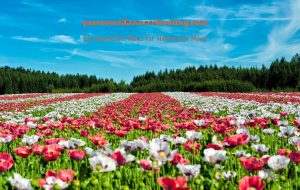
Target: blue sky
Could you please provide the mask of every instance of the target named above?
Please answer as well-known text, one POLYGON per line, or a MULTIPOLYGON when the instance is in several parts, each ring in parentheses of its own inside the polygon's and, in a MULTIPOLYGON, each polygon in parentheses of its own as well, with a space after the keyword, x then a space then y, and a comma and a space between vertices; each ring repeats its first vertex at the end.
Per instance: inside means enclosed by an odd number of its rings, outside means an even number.
POLYGON ((54 71, 61 74, 72 73, 93 74, 103 78, 112 78, 118 81, 123 79, 130 83, 133 76, 149 71, 158 71, 167 68, 183 68, 187 66, 195 66, 212 64, 234 66, 255 66, 259 67, 263 64, 268 65, 275 59, 283 56, 289 59, 296 53, 300 53, 300 0, 254 0, 250 1, 242 0, 200 0, 196 1, 176 0, 154 0, 150 1, 130 0, 101 1, 95 0, 75 1, 59 0, 10 0, 2 3, 0 7, 0 66, 7 65, 13 67, 21 66, 37 70, 54 71), (191 26, 187 27, 173 26, 114 26, 82 27, 82 20, 123 20, 121 19, 136 20, 172 20, 176 19, 183 20, 208 20, 208 26, 191 26), (93 42, 89 44, 82 40, 82 35, 97 35, 103 37, 119 36, 123 37, 132 36, 143 37, 147 35, 171 37, 176 36, 184 36, 188 37, 193 35, 206 36, 206 42, 162 42, 158 41, 148 42, 144 41, 140 42, 127 41, 123 42, 93 42))

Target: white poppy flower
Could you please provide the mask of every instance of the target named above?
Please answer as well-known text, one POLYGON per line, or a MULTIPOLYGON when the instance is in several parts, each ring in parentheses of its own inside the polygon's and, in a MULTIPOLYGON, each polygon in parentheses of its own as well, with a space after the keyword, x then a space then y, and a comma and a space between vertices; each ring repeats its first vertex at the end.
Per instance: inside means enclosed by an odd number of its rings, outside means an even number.
POLYGON ((38 141, 40 137, 36 135, 28 136, 25 135, 22 140, 22 143, 26 145, 30 145, 30 146, 38 142, 38 141))
POLYGON ((261 170, 258 172, 258 176, 263 179, 267 179, 268 178, 272 179, 277 178, 277 176, 272 170, 268 169, 264 170, 261 170))
POLYGON ((234 155, 239 158, 242 157, 251 157, 251 154, 247 153, 243 150, 238 150, 234 153, 231 153, 234 155))
POLYGON ((280 127, 280 133, 277 135, 280 137, 286 137, 284 138, 294 135, 297 130, 298 129, 292 126, 288 126, 286 127, 280 127))
POLYGON ((172 143, 176 145, 181 145, 186 143, 187 141, 187 139, 183 137, 176 137, 176 138, 172 140, 172 143))
POLYGON ((16 173, 14 173, 13 178, 11 177, 8 178, 8 180, 12 186, 18 190, 31 190, 33 189, 31 185, 31 180, 23 178, 20 174, 16 173))
POLYGON ((145 117, 139 117, 138 120, 141 121, 146 121, 147 118, 145 117))
POLYGON ((49 176, 51 177, 46 178, 46 184, 44 185, 44 189, 47 190, 53 190, 53 189, 56 184, 59 188, 60 189, 66 189, 68 187, 68 183, 64 182, 61 180, 53 176, 49 176))
POLYGON ((111 158, 104 155, 99 155, 89 158, 89 162, 93 170, 97 172, 103 172, 114 171, 116 168, 116 162, 111 158))
POLYGON ((201 132, 191 131, 187 131, 186 134, 187 139, 192 140, 199 140, 203 138, 203 134, 201 132))
POLYGON ((244 127, 241 127, 236 130, 236 134, 248 134, 249 136, 250 133, 248 129, 244 127))
POLYGON ((266 153, 269 149, 269 148, 265 146, 267 145, 262 144, 253 144, 251 147, 258 153, 266 153))
POLYGON ((292 136, 294 137, 290 137, 288 140, 290 144, 297 145, 300 141, 300 137, 296 136, 292 136))
POLYGON ((274 133, 275 130, 271 128, 267 128, 269 129, 263 129, 263 133, 270 135, 274 133))
POLYGON ((184 176, 190 179, 193 178, 197 178, 200 172, 201 165, 190 165, 178 164, 177 167, 180 171, 181 172, 182 172, 184 176))
POLYGON ((196 125, 200 127, 205 125, 206 124, 205 120, 201 119, 202 120, 194 120, 194 122, 196 125))
POLYGON ((260 142, 260 137, 256 135, 251 135, 250 137, 250 141, 257 143, 260 142))
POLYGON ((35 129, 37 126, 37 124, 32 122, 33 121, 29 121, 28 123, 27 121, 27 126, 32 129, 35 129))
POLYGON ((226 152, 225 150, 216 150, 212 148, 209 148, 204 150, 204 156, 203 160, 206 162, 208 162, 214 164, 218 162, 219 162, 223 161, 227 159, 226 152))
POLYGON ((121 145, 123 146, 125 150, 132 151, 144 150, 149 148, 149 144, 146 142, 139 139, 132 141, 123 140, 121 141, 121 145))
POLYGON ((290 159, 284 156, 279 155, 275 155, 270 158, 269 159, 267 163, 270 168, 274 171, 281 171, 285 169, 289 163, 290 161, 290 159))
POLYGON ((152 139, 154 140, 150 141, 150 155, 152 156, 159 161, 160 161, 164 162, 173 160, 174 157, 177 152, 177 150, 170 151, 169 148, 169 144, 167 142, 159 140, 160 139, 152 139))
POLYGON ((226 171, 228 172, 223 171, 222 174, 223 177, 227 179, 231 179, 236 177, 237 173, 236 175, 236 172, 232 171, 226 171))
POLYGON ((12 141, 12 137, 13 136, 9 135, 5 137, 0 137, 0 143, 8 143, 12 141))
POLYGON ((58 143, 61 147, 68 149, 74 149, 78 147, 86 145, 85 144, 85 142, 79 139, 71 138, 72 139, 65 141, 67 140, 63 140, 58 143))
POLYGON ((169 142, 173 140, 173 138, 168 135, 162 134, 161 133, 160 138, 163 142, 164 141, 169 142))
POLYGON ((280 126, 288 126, 288 124, 289 124, 287 120, 281 121, 280 119, 278 122, 279 127, 280 126))

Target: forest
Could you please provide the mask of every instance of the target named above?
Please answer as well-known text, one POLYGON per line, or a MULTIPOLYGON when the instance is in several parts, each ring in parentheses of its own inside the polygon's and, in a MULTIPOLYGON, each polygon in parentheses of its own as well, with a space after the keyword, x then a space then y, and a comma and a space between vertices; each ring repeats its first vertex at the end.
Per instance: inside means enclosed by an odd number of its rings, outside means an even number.
POLYGON ((160 71, 158 73, 152 72, 146 72, 145 74, 134 77, 129 85, 124 81, 116 82, 112 79, 107 79, 99 78, 94 75, 77 74, 60 75, 54 72, 37 71, 20 67, 16 68, 7 67, 0 67, 0 94, 25 93, 34 93, 51 92, 55 93, 62 92, 150 92, 173 91, 198 91, 229 92, 273 91, 300 91, 300 55, 296 54, 289 62, 284 58, 278 59, 272 62, 269 67, 263 66, 259 68, 253 67, 234 67, 210 65, 211 66, 188 67, 184 69, 175 69, 160 71))

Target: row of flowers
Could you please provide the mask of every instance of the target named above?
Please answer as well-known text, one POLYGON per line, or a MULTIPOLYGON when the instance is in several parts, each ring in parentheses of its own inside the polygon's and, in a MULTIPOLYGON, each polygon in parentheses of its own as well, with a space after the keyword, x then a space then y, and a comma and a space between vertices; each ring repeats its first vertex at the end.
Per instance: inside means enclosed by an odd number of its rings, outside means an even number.
POLYGON ((111 94, 99 94, 99 96, 86 97, 86 98, 71 99, 70 101, 61 101, 46 105, 39 105, 35 106, 23 111, 9 111, 0 113, 2 119, 8 123, 24 123, 25 118, 30 118, 33 120, 37 120, 46 119, 50 121, 48 122, 53 122, 58 120, 63 117, 78 117, 95 111, 99 108, 104 106, 112 102, 121 100, 126 98, 131 94, 127 93, 115 93, 111 94))
MULTIPOLYGON (((159 93, 148 93, 146 94, 134 94, 123 100, 111 103, 90 114, 77 117, 63 117, 56 121, 51 121, 48 117, 37 120, 30 118, 25 119, 25 124, 0 123, 1 138, 0 171, 4 177, 0 179, 0 187, 7 188, 13 186, 17 189, 31 189, 37 187, 48 189, 64 189, 70 187, 76 189, 155 189, 160 186, 165 189, 225 189, 230 188, 243 190, 250 189, 272 189, 280 186, 289 189, 297 189, 300 185, 297 180, 300 160, 300 139, 298 130, 299 124, 296 113, 292 114, 270 109, 269 112, 279 116, 274 117, 251 115, 228 115, 228 111, 223 113, 211 111, 207 112, 200 111, 196 106, 184 107, 185 102, 195 102, 203 97, 188 93, 168 93, 169 96, 159 93)), ((242 108, 253 110, 255 106, 242 108)), ((229 104, 227 109, 231 109, 229 104)))
POLYGON ((5 100, 7 101, 11 100, 26 99, 31 98, 35 98, 46 95, 47 94, 41 93, 31 93, 29 94, 16 94, 4 95, 0 95, 0 101, 5 101, 5 100))
POLYGON ((81 93, 82 94, 60 94, 54 95, 54 98, 40 99, 32 101, 18 102, 12 102, 1 104, 0 105, 0 111, 22 111, 30 108, 31 107, 39 105, 43 105, 43 106, 57 102, 61 102, 68 101, 76 99, 80 99, 87 98, 100 95, 104 94, 102 93, 89 93, 85 94, 81 93))
MULTIPOLYGON (((30 102, 34 102, 44 100, 50 99, 59 98, 70 96, 72 96, 75 94, 73 93, 58 93, 56 94, 44 94, 37 97, 21 98, 10 100, 4 100, 0 101, 0 104, 3 105, 12 103, 17 104, 15 103, 30 102)), ((4 110, 2 111, 7 111, 5 110, 4 110)))
POLYGON ((175 93, 165 93, 168 95, 180 101, 183 106, 191 107, 196 108, 205 112, 209 112, 215 114, 225 116, 229 116, 246 118, 250 119, 255 117, 258 118, 266 118, 279 119, 281 115, 290 115, 294 117, 300 121, 300 104, 295 103, 291 104, 275 103, 261 103, 254 101, 247 101, 239 99, 233 99, 224 97, 214 96, 201 96, 203 95, 192 93, 179 92, 175 93))
POLYGON ((300 97, 299 93, 234 93, 206 92, 197 92, 197 94, 199 94, 203 96, 224 97, 232 99, 238 99, 250 101, 256 101, 262 103, 274 102, 279 103, 290 103, 288 102, 295 103, 300 103, 300 97))

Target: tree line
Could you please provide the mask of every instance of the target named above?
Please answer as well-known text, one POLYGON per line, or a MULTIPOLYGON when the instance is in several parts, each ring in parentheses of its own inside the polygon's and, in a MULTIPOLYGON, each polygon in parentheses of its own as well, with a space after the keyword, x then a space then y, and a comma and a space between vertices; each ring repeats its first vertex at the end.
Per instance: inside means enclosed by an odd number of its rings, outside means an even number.
POLYGON ((31 70, 20 67, 16 68, 4 67, 0 67, 0 94, 25 93, 52 92, 142 92, 165 91, 213 91, 236 92, 267 91, 273 90, 282 91, 300 91, 300 55, 296 54, 289 62, 284 58, 273 61, 269 67, 263 65, 261 68, 249 67, 232 67, 211 65, 211 66, 188 67, 184 69, 175 69, 160 71, 158 73, 152 72, 147 72, 143 75, 135 76, 129 85, 124 81, 116 82, 112 79, 106 79, 98 78, 94 75, 85 75, 79 74, 73 75, 69 74, 65 75, 60 75, 54 72, 48 72, 31 70))

